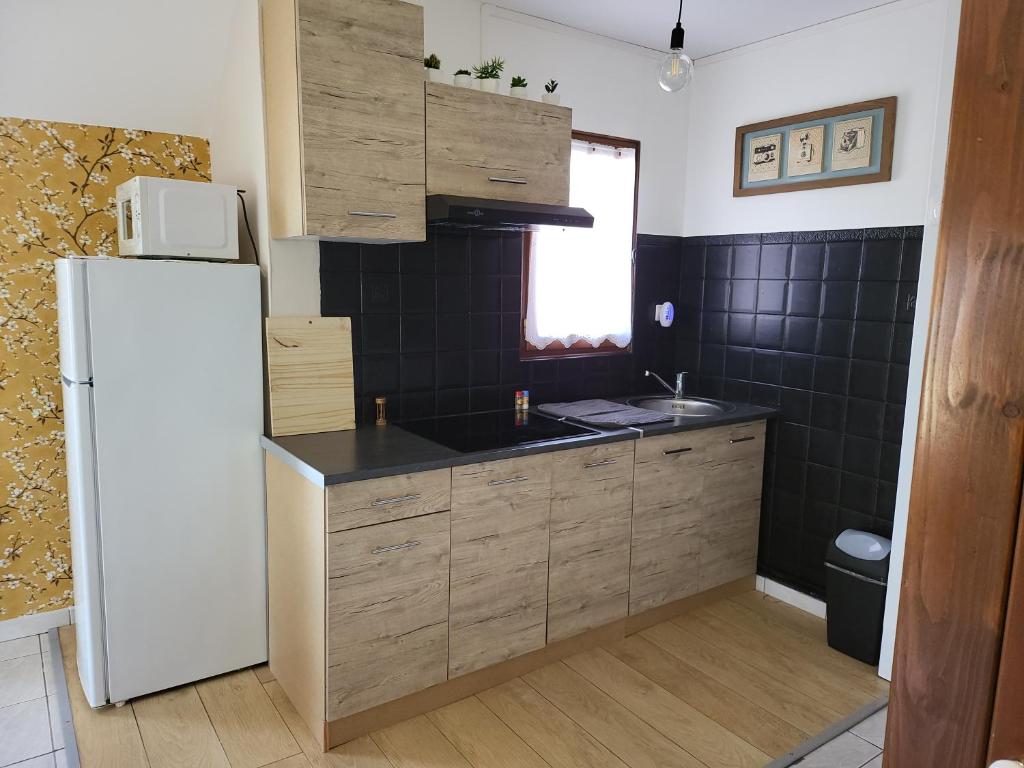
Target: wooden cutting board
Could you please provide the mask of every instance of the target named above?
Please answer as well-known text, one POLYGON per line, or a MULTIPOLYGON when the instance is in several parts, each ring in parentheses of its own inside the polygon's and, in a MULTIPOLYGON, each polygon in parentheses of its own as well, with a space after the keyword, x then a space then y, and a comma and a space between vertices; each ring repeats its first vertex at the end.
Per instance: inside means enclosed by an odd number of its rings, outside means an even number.
POLYGON ((282 316, 266 318, 266 338, 271 436, 277 436, 354 429, 355 423, 351 318, 282 316))

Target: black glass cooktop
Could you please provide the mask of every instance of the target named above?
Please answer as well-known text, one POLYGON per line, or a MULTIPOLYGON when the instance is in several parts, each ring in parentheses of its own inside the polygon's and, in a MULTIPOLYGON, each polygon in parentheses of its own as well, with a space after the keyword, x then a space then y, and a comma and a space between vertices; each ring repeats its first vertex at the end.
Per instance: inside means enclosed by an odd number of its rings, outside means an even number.
POLYGON ((396 422, 398 427, 462 453, 522 446, 585 435, 600 434, 593 430, 531 413, 519 413, 507 410, 420 419, 396 422))

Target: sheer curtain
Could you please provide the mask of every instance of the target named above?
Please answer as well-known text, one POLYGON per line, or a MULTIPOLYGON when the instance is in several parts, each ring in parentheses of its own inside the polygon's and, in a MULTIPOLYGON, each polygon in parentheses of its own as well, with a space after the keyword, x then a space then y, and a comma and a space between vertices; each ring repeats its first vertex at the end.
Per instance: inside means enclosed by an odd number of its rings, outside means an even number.
POLYGON ((570 204, 584 208, 594 216, 594 229, 544 227, 532 235, 525 335, 528 343, 543 350, 557 340, 567 347, 583 339, 595 347, 608 340, 620 349, 629 345, 631 338, 632 293, 632 262, 636 160, 634 149, 613 147, 573 140, 570 169, 570 204))

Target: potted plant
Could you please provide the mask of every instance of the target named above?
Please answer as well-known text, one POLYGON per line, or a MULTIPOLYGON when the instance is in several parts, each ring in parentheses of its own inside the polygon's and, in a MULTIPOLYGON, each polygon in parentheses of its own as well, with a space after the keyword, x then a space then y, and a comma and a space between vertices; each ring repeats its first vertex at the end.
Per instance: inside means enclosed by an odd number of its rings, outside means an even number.
POLYGON ((528 82, 523 76, 514 76, 511 81, 510 96, 521 98, 526 98, 528 82))
POLYGON ((454 81, 455 85, 459 87, 472 88, 472 72, 467 69, 460 69, 455 72, 454 81))
POLYGON ((544 86, 545 92, 542 96, 542 102, 549 104, 558 105, 560 102, 560 94, 555 93, 559 83, 551 78, 544 86))
POLYGON ((437 55, 433 53, 424 59, 424 64, 428 78, 432 82, 445 82, 446 78, 440 69, 441 65, 441 61, 437 55))
POLYGON ((504 66, 504 60, 498 57, 493 58, 473 68, 473 71, 479 83, 480 90, 491 93, 495 93, 499 90, 500 79, 504 66))

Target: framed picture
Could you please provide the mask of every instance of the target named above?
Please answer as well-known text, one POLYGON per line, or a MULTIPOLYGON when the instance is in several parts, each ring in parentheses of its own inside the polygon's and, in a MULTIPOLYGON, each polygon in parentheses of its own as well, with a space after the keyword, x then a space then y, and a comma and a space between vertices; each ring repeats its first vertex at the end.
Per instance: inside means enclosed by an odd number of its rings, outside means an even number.
POLYGON ((891 180, 897 98, 893 96, 814 111, 742 126, 736 129, 733 195, 737 197, 887 181, 891 180))

